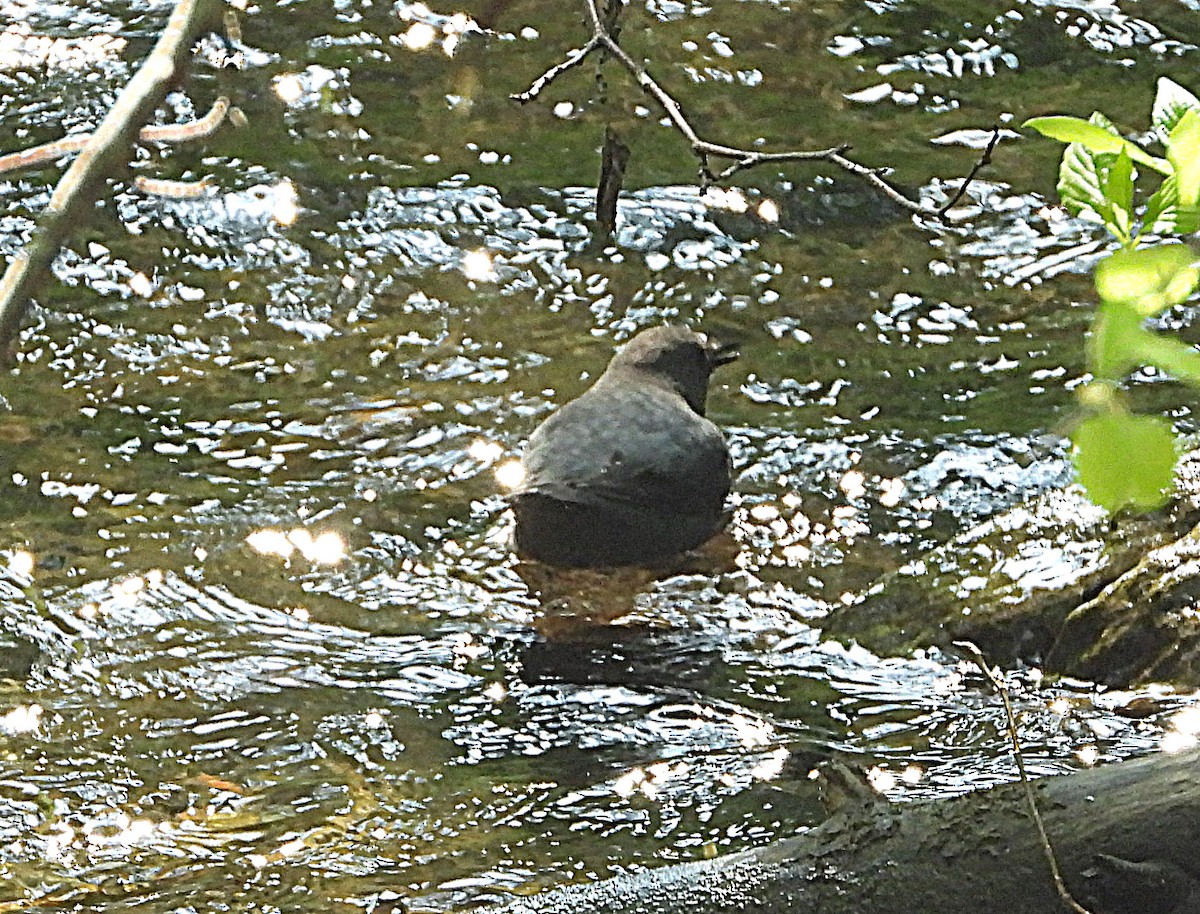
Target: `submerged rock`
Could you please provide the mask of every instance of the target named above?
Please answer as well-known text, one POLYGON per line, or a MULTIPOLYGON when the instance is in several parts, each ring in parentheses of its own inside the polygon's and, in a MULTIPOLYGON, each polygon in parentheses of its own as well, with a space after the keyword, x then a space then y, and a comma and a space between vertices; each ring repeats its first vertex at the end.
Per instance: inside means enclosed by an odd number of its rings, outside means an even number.
POLYGON ((985 522, 876 583, 857 602, 834 611, 825 623, 825 634, 857 642, 874 651, 894 654, 966 640, 976 642, 992 661, 1003 664, 1034 662, 1049 672, 1081 676, 1117 686, 1162 679, 1191 684, 1200 682, 1200 520, 1200 451, 1184 456, 1178 471, 1178 494, 1170 506, 1154 513, 1110 515, 1090 503, 1077 487, 1051 492, 985 522))

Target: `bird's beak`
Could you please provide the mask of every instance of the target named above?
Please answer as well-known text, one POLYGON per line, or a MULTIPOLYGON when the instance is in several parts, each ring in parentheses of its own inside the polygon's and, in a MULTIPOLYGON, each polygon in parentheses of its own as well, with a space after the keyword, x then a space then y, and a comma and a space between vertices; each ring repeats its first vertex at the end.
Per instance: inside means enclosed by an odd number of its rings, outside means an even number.
POLYGON ((712 342, 707 349, 707 356, 710 370, 732 362, 739 358, 738 344, 734 343, 727 343, 723 344, 712 342))

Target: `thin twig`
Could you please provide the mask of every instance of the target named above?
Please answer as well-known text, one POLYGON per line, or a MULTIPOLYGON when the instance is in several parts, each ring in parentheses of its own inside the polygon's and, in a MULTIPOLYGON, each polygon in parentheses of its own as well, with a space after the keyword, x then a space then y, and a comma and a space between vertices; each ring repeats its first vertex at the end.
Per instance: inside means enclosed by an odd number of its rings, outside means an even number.
POLYGON ((999 142, 1001 134, 1001 129, 998 125, 993 128, 992 135, 983 153, 967 176, 963 180, 958 190, 946 204, 937 210, 938 217, 944 216, 948 211, 952 209, 965 194, 969 186, 981 169, 987 165, 991 164, 992 154, 999 142))
POLYGON ((127 163, 130 149, 139 136, 141 126, 150 117, 179 78, 190 56, 194 37, 211 22, 219 22, 224 4, 219 0, 178 0, 153 50, 122 91, 110 111, 59 182, 28 243, 13 258, 0 281, 0 356, 6 353, 23 320, 36 288, 50 272, 51 266, 63 244, 84 220, 95 199, 95 187, 127 163))
POLYGON ((142 143, 153 142, 168 144, 192 141, 211 136, 223 122, 228 111, 230 103, 228 97, 222 96, 216 99, 208 112, 199 119, 179 124, 157 125, 147 125, 140 130, 139 138, 142 143))
MULTIPOLYGON (((537 77, 528 89, 510 96, 523 104, 535 99, 561 74, 578 65, 591 53, 600 50, 614 58, 634 79, 642 90, 659 104, 672 126, 687 140, 699 162, 701 182, 705 184, 712 180, 723 180, 744 169, 767 163, 822 160, 828 161, 866 181, 898 205, 917 215, 940 220, 951 206, 935 209, 908 198, 882 177, 881 170, 865 166, 847 157, 849 146, 845 144, 825 149, 764 152, 743 149, 702 139, 692 125, 679 102, 640 64, 629 55, 606 26, 596 0, 583 0, 593 35, 584 46, 569 53, 566 58, 537 77), (715 174, 710 166, 710 158, 733 160, 732 164, 715 174)), ((960 198, 980 169, 990 162, 990 155, 1000 137, 997 131, 987 149, 960 188, 954 202, 960 198)))
POLYGON ((1037 805, 1032 786, 1024 762, 1016 720, 1006 688, 993 671, 982 651, 972 642, 960 641, 953 644, 968 654, 999 694, 1004 708, 1008 735, 1029 810, 1038 832, 1043 852, 1046 858, 1057 893, 1065 905, 1077 914, 1092 914, 1089 910, 1078 903, 1066 886, 1037 805))
POLYGON ((195 181, 188 182, 139 176, 134 179, 134 186, 137 191, 146 195, 182 199, 189 199, 196 198, 206 195, 211 189, 213 185, 208 177, 195 181))
MULTIPOLYGON (((219 97, 202 118, 180 124, 162 125, 149 125, 142 127, 139 133, 139 141, 144 143, 153 142, 168 144, 190 141, 209 136, 220 126, 229 110, 229 98, 219 97)), ((81 150, 91 139, 93 133, 80 133, 13 153, 0 156, 0 175, 40 166, 81 150)))
POLYGON ((599 39, 594 35, 583 47, 570 51, 565 59, 552 67, 535 79, 528 89, 523 92, 513 94, 509 97, 523 104, 533 101, 552 82, 564 72, 582 63, 599 45, 599 39))

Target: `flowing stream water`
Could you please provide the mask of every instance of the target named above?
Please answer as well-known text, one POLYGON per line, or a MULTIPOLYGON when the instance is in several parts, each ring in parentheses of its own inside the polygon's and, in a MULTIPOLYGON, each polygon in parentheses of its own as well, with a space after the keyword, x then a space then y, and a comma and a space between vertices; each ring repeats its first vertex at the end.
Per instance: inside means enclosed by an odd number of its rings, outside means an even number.
MULTIPOLYGON (((701 192, 688 147, 617 68, 585 62, 523 107, 509 98, 586 38, 581 11, 565 2, 435 4, 303 0, 255 5, 241 15, 242 44, 211 42, 163 118, 186 121, 227 92, 249 120, 196 144, 142 151, 137 176, 208 183, 187 198, 145 194, 120 180, 62 258, 0 386, 0 910, 216 912, 455 910, 486 899, 746 848, 813 825, 824 816, 808 772, 832 752, 864 768, 897 802, 948 795, 1015 778, 999 703, 971 664, 935 651, 895 660, 821 638, 820 618, 880 578, 979 522, 1070 479, 1065 440, 1092 301, 1088 270, 1106 247, 1101 234, 1053 207, 1057 145, 1017 134, 1027 116, 1103 110, 1128 130, 1145 129, 1157 76, 1195 84, 1200 15, 1195 2, 643 1, 626 10, 622 39, 681 100, 708 138, 777 149, 853 144, 852 154, 930 204, 948 199, 998 123, 1005 139, 948 224, 913 218, 830 166, 794 165, 741 172, 732 191, 701 192), (716 377, 708 414, 727 431, 735 461, 733 563, 623 590, 629 611, 607 625, 553 626, 511 555, 500 474, 540 419, 588 386, 623 339, 667 320, 740 342, 741 359, 716 377), (611 124, 633 150, 612 245, 591 245, 598 145, 611 124)), ((93 127, 157 35, 170 5, 152 0, 11 1, 0 41, 0 152, 93 127)), ((1047 683, 1035 667, 1009 673, 1031 771, 1045 775, 1153 750, 1168 720, 1113 714, 1123 699, 1078 682, 1047 683)), ((49 167, 0 181, 0 248, 10 257, 26 239, 59 171, 49 167)), ((1135 378, 1133 396, 1193 430, 1189 399, 1150 373, 1135 378)), ((1195 310, 1178 309, 1165 322, 1195 339, 1195 310)))

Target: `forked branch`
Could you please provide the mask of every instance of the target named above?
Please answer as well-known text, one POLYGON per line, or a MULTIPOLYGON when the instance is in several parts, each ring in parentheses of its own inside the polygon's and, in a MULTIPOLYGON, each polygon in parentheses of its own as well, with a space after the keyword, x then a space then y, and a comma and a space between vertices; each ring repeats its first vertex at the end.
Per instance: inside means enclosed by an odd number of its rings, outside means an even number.
POLYGON ((593 53, 600 52, 613 58, 630 74, 641 89, 660 106, 672 127, 686 139, 699 162, 701 184, 726 179, 739 171, 763 164, 802 161, 827 161, 865 181, 898 205, 915 214, 940 221, 965 193, 970 182, 991 159, 991 155, 999 139, 999 130, 995 131, 988 147, 952 199, 942 207, 933 208, 907 197, 883 178, 888 169, 868 167, 848 157, 849 143, 824 149, 769 152, 744 149, 703 139, 693 126, 680 103, 640 64, 624 49, 605 22, 596 0, 583 0, 592 34, 582 47, 570 51, 564 59, 537 77, 525 91, 512 95, 513 99, 523 104, 533 101, 559 76, 582 63, 593 53), (731 162, 715 172, 710 159, 731 162))
POLYGON ((128 83, 96 131, 92 134, 56 187, 30 241, 11 260, 0 282, 0 362, 4 357, 23 320, 37 285, 49 274, 53 260, 74 229, 82 223, 95 198, 95 190, 104 179, 124 166, 142 127, 179 78, 190 56, 194 37, 211 23, 219 23, 223 6, 220 0, 178 0, 164 29, 149 56, 128 83))

